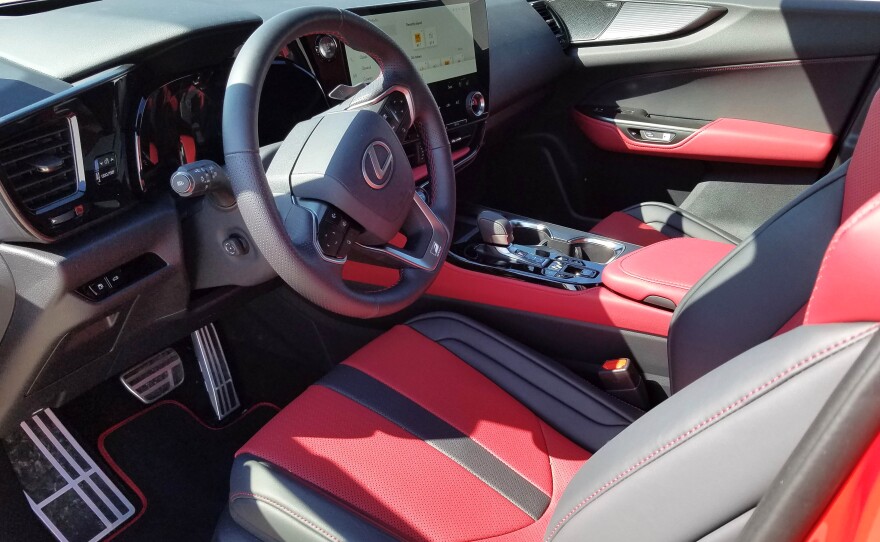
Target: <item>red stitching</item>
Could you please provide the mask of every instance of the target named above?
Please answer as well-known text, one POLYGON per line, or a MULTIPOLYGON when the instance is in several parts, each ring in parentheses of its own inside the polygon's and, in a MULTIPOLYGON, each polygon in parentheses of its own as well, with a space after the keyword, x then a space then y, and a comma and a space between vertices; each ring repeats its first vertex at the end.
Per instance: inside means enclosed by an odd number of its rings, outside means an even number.
POLYGON ((601 486, 575 506, 558 522, 547 536, 545 540, 549 542, 566 522, 591 501, 614 485, 657 457, 685 441, 731 412, 741 407, 766 389, 774 385, 795 371, 836 349, 875 331, 880 324, 873 324, 868 328, 830 345, 814 353, 779 373, 763 384, 753 389, 737 400, 658 448, 629 467, 601 486))
POLYGON ((287 513, 289 515, 323 535, 327 538, 336 542, 341 542, 337 537, 306 518, 298 514, 284 505, 264 496, 246 492, 240 492, 233 494, 230 498, 230 503, 238 498, 246 497, 261 501, 287 513))
POLYGON ((808 302, 804 317, 805 324, 810 322, 809 316, 812 308, 815 295, 819 290, 820 281, 825 274, 826 269, 826 265, 833 251, 836 249, 839 242, 849 230, 853 228, 862 218, 880 205, 880 199, 876 199, 873 203, 865 206, 859 210, 841 227, 832 240, 824 255, 814 287, 813 292, 808 302))

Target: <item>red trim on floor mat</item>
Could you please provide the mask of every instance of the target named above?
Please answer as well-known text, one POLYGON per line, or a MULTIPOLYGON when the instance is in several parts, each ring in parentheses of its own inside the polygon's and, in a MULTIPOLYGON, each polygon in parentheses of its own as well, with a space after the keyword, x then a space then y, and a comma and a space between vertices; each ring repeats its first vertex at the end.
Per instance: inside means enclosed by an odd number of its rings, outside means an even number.
POLYGON ((148 507, 148 498, 134 482, 111 457, 105 446, 105 441, 108 436, 123 426, 160 407, 168 405, 178 407, 189 415, 202 426, 212 431, 225 429, 235 424, 260 407, 269 407, 278 412, 282 409, 273 403, 263 402, 254 404, 237 418, 228 424, 220 427, 213 427, 207 424, 185 405, 175 400, 162 400, 126 418, 110 427, 100 434, 97 443, 98 451, 106 463, 117 476, 134 492, 141 502, 141 506, 137 514, 107 537, 105 541, 112 540, 144 515, 148 507))

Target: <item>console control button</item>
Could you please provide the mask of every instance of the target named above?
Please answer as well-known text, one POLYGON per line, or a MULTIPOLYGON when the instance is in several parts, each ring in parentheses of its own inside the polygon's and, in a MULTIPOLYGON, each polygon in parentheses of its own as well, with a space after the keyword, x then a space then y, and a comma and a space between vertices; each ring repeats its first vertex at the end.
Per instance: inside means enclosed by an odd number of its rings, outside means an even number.
POLYGON ((117 157, 115 152, 110 152, 97 157, 94 162, 95 178, 97 184, 102 185, 117 179, 118 175, 117 157))
POLYGON ((546 266, 550 261, 546 258, 529 253, 522 250, 516 250, 515 253, 519 258, 526 261, 533 265, 538 267, 542 267, 546 266))
POLYGON ((118 269, 106 275, 106 280, 111 287, 112 288, 119 288, 123 286, 124 282, 124 277, 121 269, 118 269))
POLYGON ((469 94, 466 101, 466 109, 469 114, 474 117, 480 117, 486 113, 486 103, 485 98, 482 93, 478 91, 474 91, 469 94))
POLYGON ((111 288, 109 284, 104 277, 93 281, 87 285, 87 289, 91 296, 97 299, 101 299, 107 296, 111 288))

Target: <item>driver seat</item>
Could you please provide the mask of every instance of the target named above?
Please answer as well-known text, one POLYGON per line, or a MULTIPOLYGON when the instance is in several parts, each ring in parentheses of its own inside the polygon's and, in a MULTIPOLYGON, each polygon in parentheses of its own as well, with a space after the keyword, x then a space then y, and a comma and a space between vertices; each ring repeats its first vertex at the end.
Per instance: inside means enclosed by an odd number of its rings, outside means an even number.
POLYGON ((288 405, 238 451, 232 470, 228 508, 214 534, 218 542, 265 540, 355 541, 426 540, 566 541, 571 540, 735 540, 772 481, 838 383, 880 328, 880 194, 880 98, 876 98, 852 162, 831 173, 737 248, 689 293, 676 312, 669 339, 673 396, 647 413, 601 392, 548 358, 464 317, 446 313, 425 315, 396 327, 363 348, 288 405))

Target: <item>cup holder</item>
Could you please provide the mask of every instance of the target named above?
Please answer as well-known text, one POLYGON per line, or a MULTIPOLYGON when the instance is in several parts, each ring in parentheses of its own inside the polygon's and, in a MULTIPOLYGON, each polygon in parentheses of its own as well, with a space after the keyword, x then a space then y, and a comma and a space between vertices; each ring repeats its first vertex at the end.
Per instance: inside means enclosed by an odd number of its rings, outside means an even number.
POLYGON ((609 241, 590 238, 574 239, 568 243, 571 250, 570 256, 576 257, 597 263, 604 264, 609 263, 622 253, 624 249, 623 245, 609 241))
POLYGON ((513 236, 515 244, 534 246, 546 246, 552 239, 552 235, 547 227, 542 225, 516 221, 511 222, 513 230, 513 236))
POLYGON ((519 245, 548 247, 570 257, 584 260, 600 264, 607 264, 623 253, 625 246, 619 243, 602 238, 582 237, 567 240, 553 237, 552 233, 546 225, 513 220, 511 224, 513 228, 514 243, 519 245))

